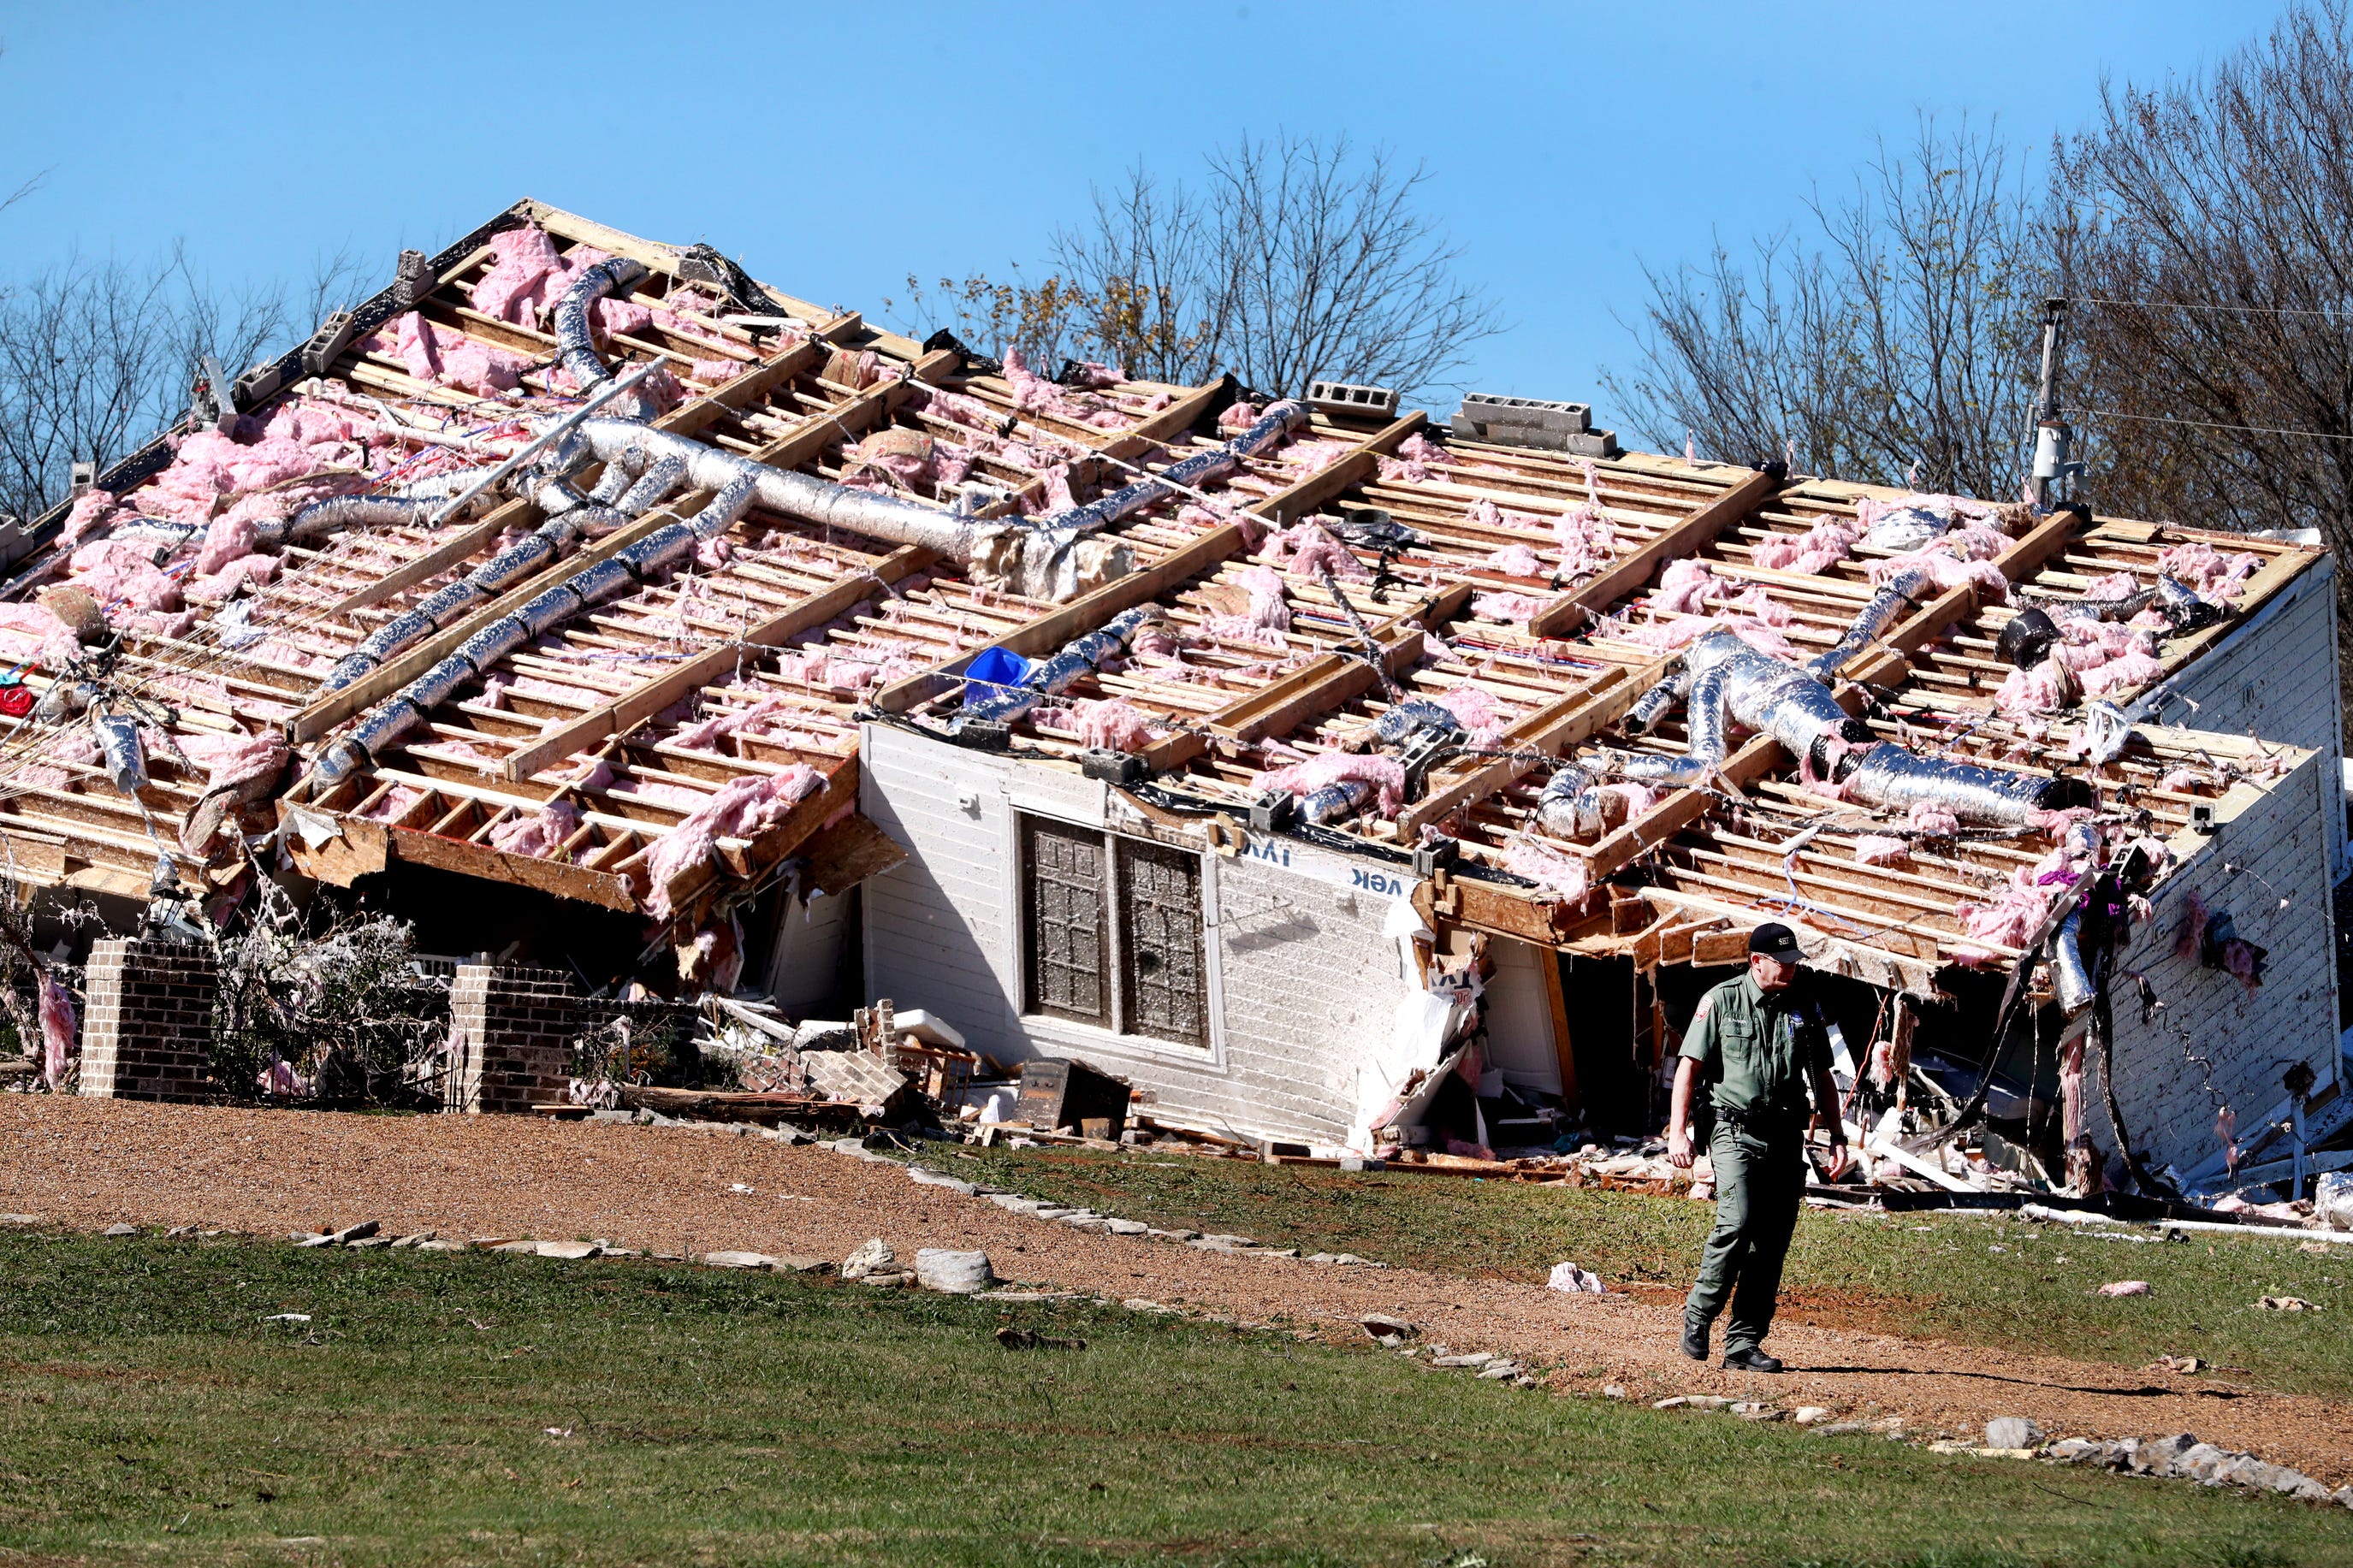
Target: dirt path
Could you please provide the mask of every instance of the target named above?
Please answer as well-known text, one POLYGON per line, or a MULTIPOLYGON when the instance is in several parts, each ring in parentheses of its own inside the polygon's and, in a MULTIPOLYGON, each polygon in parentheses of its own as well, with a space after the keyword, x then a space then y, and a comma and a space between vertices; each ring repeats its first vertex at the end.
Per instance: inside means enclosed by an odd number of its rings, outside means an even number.
POLYGON ((376 1218, 394 1233, 432 1227, 448 1236, 588 1237, 664 1252, 744 1249, 836 1258, 879 1234, 904 1258, 922 1246, 983 1247, 1005 1278, 1233 1314, 1247 1320, 1335 1324, 1336 1338, 1354 1341, 1360 1314, 1388 1312, 1420 1326, 1423 1342, 1535 1358, 1565 1387, 1621 1383, 1637 1397, 1707 1393, 1907 1417, 1915 1426, 1958 1430, 1999 1415, 2028 1415, 2052 1434, 2110 1437, 2188 1431, 2339 1485, 2353 1480, 2353 1405, 2055 1358, 1796 1325, 1776 1331, 1773 1347, 1790 1370, 1774 1378, 1694 1366, 1676 1352, 1677 1310, 1624 1297, 1577 1298, 1511 1282, 1224 1255, 1163 1241, 1087 1233, 1019 1215, 821 1149, 781 1147, 768 1140, 609 1124, 546 1124, 505 1119, 369 1117, 236 1110, 0 1096, 0 1207, 77 1226, 199 1223, 269 1234, 376 1218))

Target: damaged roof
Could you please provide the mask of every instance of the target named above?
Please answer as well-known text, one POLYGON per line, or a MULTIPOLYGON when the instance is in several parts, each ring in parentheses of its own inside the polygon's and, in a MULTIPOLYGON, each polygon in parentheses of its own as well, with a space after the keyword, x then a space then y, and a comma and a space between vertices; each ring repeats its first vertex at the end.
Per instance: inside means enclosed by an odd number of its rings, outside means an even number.
POLYGON ((1628 733, 1627 713, 1715 633, 1801 661, 1846 648, 1833 685, 1854 746, 1883 739, 1949 761, 2084 779, 2163 841, 2305 760, 2300 751, 2143 725, 2121 744, 2084 720, 2165 681, 2321 559, 2317 550, 2063 511, 2048 514, 1641 454, 1592 459, 1451 436, 1417 414, 1238 401, 1238 388, 1161 386, 1082 366, 1053 381, 752 284, 710 253, 656 245, 523 201, 239 386, 235 401, 114 468, 62 516, 0 596, 0 637, 43 709, 0 744, 0 836, 22 881, 144 895, 163 858, 183 892, 228 886, 246 869, 246 838, 283 819, 285 851, 309 873, 342 884, 403 859, 690 923, 796 867, 835 891, 891 859, 854 821, 860 723, 890 722, 1107 775, 1172 825, 1355 779, 1366 796, 1312 829, 1356 854, 1455 868, 1420 894, 1430 913, 1594 952, 1647 940, 1664 953, 1770 917, 1809 923, 1856 973, 1911 988, 1955 960, 2007 966, 2021 951, 1967 913, 2055 849, 2046 831, 1926 827, 1849 803, 1769 736, 1734 737, 1696 786, 1671 772, 1693 750, 1687 712, 1628 733), (612 449, 521 493, 450 504, 595 392, 663 357, 638 386, 649 451, 612 449), (632 512, 670 439, 925 513, 905 542, 836 526, 832 509, 683 480, 632 512), (1996 647, 2030 603, 2116 602, 2158 590, 2160 570, 2227 615, 2211 625, 2137 605, 2022 670, 1996 647), (975 698, 1121 618, 1117 647, 1095 649, 1050 693, 976 723, 975 698), (396 519, 303 538, 296 520, 325 499, 406 493, 417 503, 396 519), (607 521, 518 571, 501 564, 577 496, 607 521), (1538 793, 1568 763, 1597 786, 1574 827, 1542 819, 1538 793), (634 264, 587 300, 586 363, 559 318, 583 279, 612 259, 634 264), (599 595, 553 619, 533 610, 556 584, 601 570, 599 595), (1071 533, 1050 568, 1017 560, 1027 517, 1071 533), (108 722, 140 732, 147 778, 125 780, 108 722), (683 523, 694 537, 654 571, 631 555, 683 523), (1891 572, 1932 556, 1913 597, 1886 598, 1891 572), (1859 614, 1894 602, 1894 616, 1849 644, 1859 614), (1417 699, 1441 705, 1453 723, 1416 726, 1417 699), (522 616, 512 647, 477 640, 522 616))

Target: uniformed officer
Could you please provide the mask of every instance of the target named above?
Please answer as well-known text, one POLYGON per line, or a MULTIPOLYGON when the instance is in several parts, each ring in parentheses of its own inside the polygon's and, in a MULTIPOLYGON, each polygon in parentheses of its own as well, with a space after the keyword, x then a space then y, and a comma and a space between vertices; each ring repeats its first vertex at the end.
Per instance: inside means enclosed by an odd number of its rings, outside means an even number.
POLYGON ((1704 1084, 1715 1122, 1709 1146, 1717 1194, 1716 1220, 1686 1306, 1682 1349, 1696 1361, 1708 1358, 1711 1326, 1730 1300, 1724 1366, 1736 1370, 1778 1373, 1782 1363, 1760 1349, 1772 1320, 1784 1260, 1802 1199, 1806 1173, 1804 1145, 1810 1109, 1817 1110, 1832 1132, 1832 1181, 1847 1169, 1848 1152, 1830 1068, 1830 1042, 1815 1005, 1798 987, 1799 948, 1788 927, 1769 921, 1751 932, 1747 974, 1713 988, 1699 1003, 1681 1050, 1672 1097, 1668 1138, 1670 1162, 1688 1169, 1695 1158, 1691 1120, 1695 1095, 1704 1084))

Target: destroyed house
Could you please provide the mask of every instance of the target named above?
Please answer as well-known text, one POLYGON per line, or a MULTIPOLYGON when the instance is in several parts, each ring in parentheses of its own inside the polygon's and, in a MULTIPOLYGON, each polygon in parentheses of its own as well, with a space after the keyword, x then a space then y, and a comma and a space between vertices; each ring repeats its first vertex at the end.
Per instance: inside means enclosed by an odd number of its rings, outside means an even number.
POLYGON ((463 918, 470 947, 557 962, 603 931, 593 984, 673 963, 685 989, 758 984, 793 1011, 853 989, 945 1018, 997 1063, 1071 1057, 1128 1080, 1160 1122, 1307 1149, 1542 1145, 1561 1127, 1653 1131, 1679 1027, 1763 920, 1797 928, 1858 1068, 1932 1123, 1970 1084, 1908 1071, 1905 1058, 1977 1069, 1983 1107, 2042 1160, 2097 1182, 2119 1150, 2189 1178, 2218 1163, 2216 1110, 2284 1114, 2283 1069, 2308 1067, 2307 1110, 2339 1106, 2330 892, 2345 852, 2329 558, 2298 544, 1618 451, 1576 405, 1483 399, 1442 430, 1375 389, 1318 386, 1303 401, 979 357, 943 334, 923 344, 756 284, 714 251, 653 245, 523 202, 273 363, 200 397, 188 420, 37 530, 0 608, 37 706, 9 743, 0 832, 21 884, 205 900, 237 890, 253 864, 385 896, 427 931, 463 918))

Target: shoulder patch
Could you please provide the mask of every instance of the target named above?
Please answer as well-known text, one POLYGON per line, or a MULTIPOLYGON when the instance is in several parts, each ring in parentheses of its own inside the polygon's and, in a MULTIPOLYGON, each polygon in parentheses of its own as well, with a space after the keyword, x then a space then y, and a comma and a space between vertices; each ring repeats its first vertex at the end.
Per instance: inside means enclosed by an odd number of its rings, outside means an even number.
POLYGON ((1715 994, 1712 989, 1703 995, 1696 1006, 1692 1018, 1692 1025, 1694 1026, 1708 1015, 1712 1008, 1715 994))

